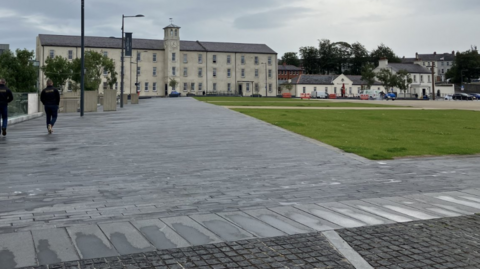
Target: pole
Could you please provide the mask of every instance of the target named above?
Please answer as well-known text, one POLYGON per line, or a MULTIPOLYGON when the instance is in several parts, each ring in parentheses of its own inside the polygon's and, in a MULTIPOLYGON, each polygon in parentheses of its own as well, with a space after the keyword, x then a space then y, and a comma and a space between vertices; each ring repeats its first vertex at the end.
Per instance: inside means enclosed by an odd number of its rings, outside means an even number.
POLYGON ((434 70, 435 66, 435 62, 432 62, 432 99, 435 100, 435 70, 434 72, 435 68, 434 70))
POLYGON ((138 80, 138 61, 139 63, 138 50, 137 52, 136 67, 136 94, 138 94, 138 87, 139 89, 138 80))
POLYGON ((267 63, 263 63, 265 64, 265 85, 266 93, 266 97, 268 97, 268 91, 267 76, 267 63))
POLYGON ((120 107, 123 108, 123 103, 124 85, 124 14, 122 14, 122 29, 121 27, 122 32, 122 36, 121 53, 121 86, 120 103, 120 107))
POLYGON ((85 72, 85 68, 84 41, 84 0, 82 0, 81 3, 81 83, 80 81, 81 87, 80 110, 80 116, 83 117, 84 115, 84 90, 85 85, 84 80, 85 72))

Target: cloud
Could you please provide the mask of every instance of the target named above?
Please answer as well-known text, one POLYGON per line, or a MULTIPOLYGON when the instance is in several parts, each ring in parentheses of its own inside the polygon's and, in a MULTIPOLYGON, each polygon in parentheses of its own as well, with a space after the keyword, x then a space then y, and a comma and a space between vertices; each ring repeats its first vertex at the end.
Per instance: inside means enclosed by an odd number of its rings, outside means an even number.
POLYGON ((235 20, 233 24, 235 28, 242 29, 259 29, 276 28, 280 28, 289 25, 291 22, 308 15, 311 11, 309 9, 300 7, 285 7, 283 8, 275 9, 263 12, 248 14, 240 17, 235 20))

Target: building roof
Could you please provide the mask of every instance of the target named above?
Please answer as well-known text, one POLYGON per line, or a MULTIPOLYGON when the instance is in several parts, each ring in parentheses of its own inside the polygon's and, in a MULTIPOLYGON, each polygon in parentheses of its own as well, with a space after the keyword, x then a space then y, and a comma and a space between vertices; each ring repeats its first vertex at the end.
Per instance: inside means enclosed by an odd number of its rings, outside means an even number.
POLYGON ((171 24, 163 28, 163 29, 170 28, 182 28, 180 26, 174 25, 172 22, 171 24))
POLYGON ((292 65, 278 65, 278 71, 302 71, 302 68, 292 65))
POLYGON ((393 68, 391 69, 397 72, 401 70, 405 70, 409 73, 413 73, 430 74, 431 72, 430 70, 424 67, 417 64, 401 63, 388 63, 388 67, 393 68))
MULTIPOLYGON (((276 54, 276 52, 266 45, 262 44, 231 43, 215 42, 190 41, 180 41, 180 51, 194 51, 217 52, 248 53, 271 54, 276 54)), ((81 47, 81 36, 51 35, 40 34, 39 37, 41 45, 46 46, 73 47, 81 47)), ((89 36, 85 36, 85 47, 96 48, 110 48, 121 49, 121 38, 97 37, 89 36)), ((133 39, 132 44, 133 49, 164 50, 164 40, 144 39, 133 39)))
POLYGON ((421 61, 454 61, 455 59, 455 54, 449 53, 438 54, 434 53, 435 54, 418 54, 418 60, 421 61))
MULTIPOLYGON (((346 77, 352 81, 352 85, 365 85, 365 82, 360 78, 363 76, 357 75, 345 75, 346 77)), ((375 81, 373 85, 381 85, 381 83, 376 81, 375 81)))
POLYGON ((300 75, 292 79, 291 83, 294 84, 319 84, 324 85, 329 84, 333 84, 333 80, 339 76, 327 75, 300 75))
POLYGON ((416 58, 405 58, 405 57, 401 59, 402 63, 414 63, 416 60, 416 58))

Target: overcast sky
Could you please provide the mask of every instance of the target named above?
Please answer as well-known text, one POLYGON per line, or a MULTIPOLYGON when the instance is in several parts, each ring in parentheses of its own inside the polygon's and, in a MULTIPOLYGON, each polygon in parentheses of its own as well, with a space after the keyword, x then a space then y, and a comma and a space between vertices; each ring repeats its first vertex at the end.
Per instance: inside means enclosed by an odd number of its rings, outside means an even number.
MULTIPOLYGON (((174 24, 181 26, 181 38, 185 40, 254 43, 265 43, 279 54, 279 58, 287 51, 297 52, 301 46, 318 46, 319 39, 330 39, 331 41, 360 42, 370 51, 382 43, 392 48, 398 56, 414 57, 415 52, 422 53, 465 51, 473 45, 480 45, 480 0, 475 0, 168 0, 85 0, 86 26, 86 35, 97 36, 121 36, 121 15, 145 14, 145 18, 125 19, 125 31, 134 33, 134 38, 163 39, 162 28, 169 24, 169 18, 174 18, 174 24)), ((80 0, 10 0, 0 3, 0 43, 9 43, 12 49, 23 48, 34 50, 37 34, 80 35, 80 0)))

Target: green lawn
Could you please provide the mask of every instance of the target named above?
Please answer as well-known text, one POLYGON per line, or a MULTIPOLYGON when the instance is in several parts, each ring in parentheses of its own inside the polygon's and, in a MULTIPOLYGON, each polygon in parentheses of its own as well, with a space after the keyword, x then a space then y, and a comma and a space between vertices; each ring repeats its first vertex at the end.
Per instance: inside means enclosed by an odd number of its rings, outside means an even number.
POLYGON ((480 153, 480 112, 472 111, 442 110, 375 110, 303 110, 233 109, 235 110, 294 132, 323 142, 348 152, 360 155, 373 160, 392 159, 398 157, 417 156, 464 155, 480 153))
POLYGON ((334 102, 314 100, 305 100, 285 98, 263 98, 241 97, 195 97, 195 99, 217 105, 222 106, 259 106, 296 107, 394 107, 394 106, 382 104, 371 104, 356 102, 357 103, 343 102, 334 102))

